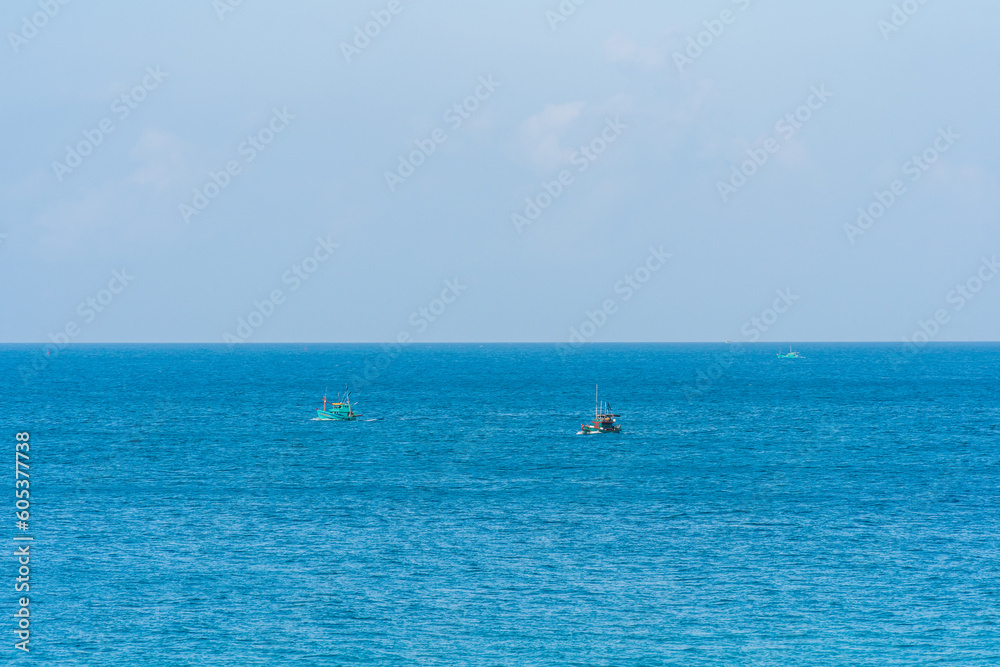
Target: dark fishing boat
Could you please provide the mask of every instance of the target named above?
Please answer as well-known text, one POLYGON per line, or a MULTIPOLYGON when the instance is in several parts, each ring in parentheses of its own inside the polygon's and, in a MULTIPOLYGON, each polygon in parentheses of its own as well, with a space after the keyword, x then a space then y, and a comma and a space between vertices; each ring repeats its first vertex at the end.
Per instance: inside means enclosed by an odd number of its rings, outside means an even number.
POLYGON ((581 434, 604 433, 619 433, 622 427, 617 423, 615 418, 622 415, 612 413, 609 404, 600 401, 596 384, 595 386, 595 419, 589 424, 581 424, 581 434))

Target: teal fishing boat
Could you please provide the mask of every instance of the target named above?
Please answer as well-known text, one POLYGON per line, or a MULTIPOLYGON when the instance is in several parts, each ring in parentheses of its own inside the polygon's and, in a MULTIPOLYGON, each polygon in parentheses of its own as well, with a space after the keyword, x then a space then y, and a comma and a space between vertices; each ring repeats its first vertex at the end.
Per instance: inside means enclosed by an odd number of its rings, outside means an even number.
POLYGON ((801 359, 802 357, 796 352, 792 351, 790 346, 788 354, 783 354, 779 351, 776 356, 781 359, 801 359))
POLYGON ((317 409, 317 420, 350 421, 356 420, 361 415, 353 412, 353 408, 350 399, 349 390, 345 389, 343 401, 329 402, 325 393, 323 401, 324 405, 322 409, 317 409))
POLYGON ((622 415, 612 413, 609 404, 600 401, 598 392, 595 384, 595 418, 590 424, 581 424, 581 429, 580 434, 607 433, 620 433, 622 427, 617 423, 615 418, 622 415))

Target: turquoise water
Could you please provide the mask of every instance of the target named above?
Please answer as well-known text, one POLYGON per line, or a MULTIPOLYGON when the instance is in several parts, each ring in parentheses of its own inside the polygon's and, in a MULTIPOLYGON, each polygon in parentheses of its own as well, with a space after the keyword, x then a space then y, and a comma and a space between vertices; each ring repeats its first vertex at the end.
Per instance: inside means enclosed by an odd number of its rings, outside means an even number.
MULTIPOLYGON (((551 346, 256 346, 80 346, 45 357, 44 347, 0 347, 0 408, 12 471, 15 430, 31 432, 32 652, 26 657, 13 649, 15 558, 3 556, 2 653, 8 664, 83 665, 488 665, 682 665, 1000 664, 1000 562, 998 558, 1000 345, 937 345, 910 356, 894 345, 801 345, 802 360, 778 360, 776 346, 593 345, 564 353, 551 346), (353 423, 311 421, 327 386, 332 394, 353 380, 362 419, 353 423), (592 418, 595 383, 621 417, 621 435, 577 436, 580 423, 592 418)), ((15 536, 12 475, 7 539, 15 536)))

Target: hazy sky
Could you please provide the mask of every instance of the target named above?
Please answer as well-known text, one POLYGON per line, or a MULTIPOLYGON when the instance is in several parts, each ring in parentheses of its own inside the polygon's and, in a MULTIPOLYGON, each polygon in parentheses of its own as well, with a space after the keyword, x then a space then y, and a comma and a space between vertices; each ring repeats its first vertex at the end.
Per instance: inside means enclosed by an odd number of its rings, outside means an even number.
POLYGON ((1000 322, 998 195, 1000 4, 983 0, 700 1, 508 0, 503 2, 186 0, 157 3, 9 0, 0 11, 3 108, 0 174, 0 342, 108 342, 422 341, 898 341, 925 328, 932 340, 997 340, 1000 322))

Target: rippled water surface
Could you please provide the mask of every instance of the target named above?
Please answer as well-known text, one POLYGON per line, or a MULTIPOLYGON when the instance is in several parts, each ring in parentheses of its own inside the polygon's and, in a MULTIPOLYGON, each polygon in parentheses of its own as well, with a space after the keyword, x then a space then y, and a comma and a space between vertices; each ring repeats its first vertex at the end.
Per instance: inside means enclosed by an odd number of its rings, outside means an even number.
MULTIPOLYGON (((562 355, 551 346, 411 346, 386 353, 381 346, 73 347, 48 356, 40 347, 0 347, 0 409, 12 472, 15 431, 28 430, 32 440, 32 654, 13 650, 15 558, 3 556, 2 653, 7 664, 86 665, 488 665, 619 665, 1000 664, 1000 467, 1000 346, 941 345, 912 356, 891 345, 802 345, 800 360, 779 360, 774 347, 594 345, 562 355), (353 379, 362 420, 346 423, 312 421, 327 386, 331 395, 353 379), (621 435, 577 436, 580 423, 593 417, 595 383, 621 417, 621 435)), ((9 475, 7 542, 14 545, 13 478, 9 475)))

